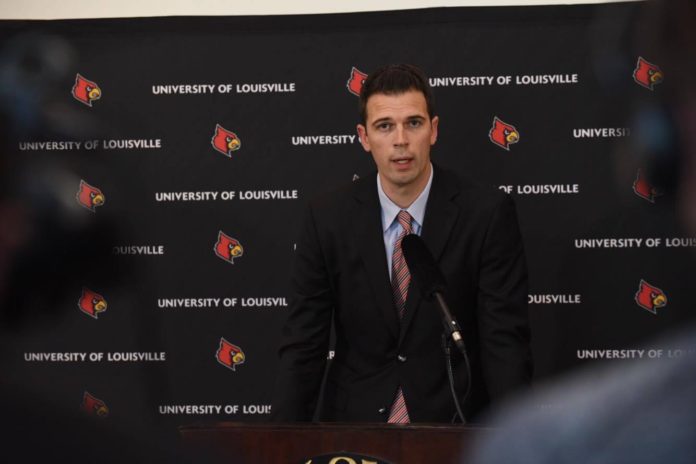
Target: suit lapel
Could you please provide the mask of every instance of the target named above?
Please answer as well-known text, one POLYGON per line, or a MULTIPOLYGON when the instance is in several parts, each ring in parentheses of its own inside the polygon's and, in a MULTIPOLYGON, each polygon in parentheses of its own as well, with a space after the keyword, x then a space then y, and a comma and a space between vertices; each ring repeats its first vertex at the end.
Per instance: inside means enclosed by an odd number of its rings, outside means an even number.
POLYGON ((399 330, 399 322, 393 300, 386 259, 381 218, 381 209, 377 193, 375 176, 369 176, 362 181, 356 182, 354 195, 357 205, 354 221, 352 222, 353 232, 352 236, 358 240, 361 256, 379 307, 383 315, 385 322, 394 338, 398 338, 399 330))
MULTIPOLYGON (((421 232, 421 237, 438 264, 459 214, 459 209, 452 200, 457 195, 459 191, 455 181, 450 174, 434 166, 434 177, 427 203, 423 226, 421 232)), ((410 286, 406 304, 404 319, 401 324, 401 329, 399 339, 399 345, 408 330, 423 297, 420 291, 412 281, 410 286)))
POLYGON ((434 259, 438 262, 443 252, 459 213, 459 209, 453 199, 459 192, 459 188, 450 174, 435 167, 433 182, 427 204, 421 236, 424 241, 433 255, 434 259))

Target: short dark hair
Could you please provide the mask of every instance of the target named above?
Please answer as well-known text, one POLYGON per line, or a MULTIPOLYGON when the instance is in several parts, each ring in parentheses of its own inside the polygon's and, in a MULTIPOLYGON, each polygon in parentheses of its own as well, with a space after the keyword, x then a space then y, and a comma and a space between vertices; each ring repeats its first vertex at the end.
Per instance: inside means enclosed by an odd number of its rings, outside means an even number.
POLYGON ((434 115, 434 106, 432 92, 426 75, 421 69, 413 65, 407 64, 390 64, 379 68, 369 75, 365 80, 362 86, 359 101, 359 107, 361 120, 362 124, 366 124, 367 111, 366 108, 368 99, 375 94, 381 94, 392 95, 404 93, 413 90, 421 92, 425 98, 429 117, 432 119, 434 115))

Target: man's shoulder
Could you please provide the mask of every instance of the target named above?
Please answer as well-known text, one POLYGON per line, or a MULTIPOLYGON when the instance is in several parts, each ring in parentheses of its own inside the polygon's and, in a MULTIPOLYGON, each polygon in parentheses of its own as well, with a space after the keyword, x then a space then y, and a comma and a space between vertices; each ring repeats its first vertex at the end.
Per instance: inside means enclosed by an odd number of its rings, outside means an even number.
POLYGON ((316 212, 335 211, 345 208, 357 202, 359 203, 373 200, 377 198, 376 173, 356 179, 352 182, 343 184, 331 190, 319 194, 313 197, 308 201, 311 209, 316 212))
POLYGON ((462 174, 440 167, 435 167, 434 185, 446 195, 451 197, 453 201, 463 207, 470 208, 493 207, 509 199, 509 195, 495 186, 473 179, 470 175, 462 174))
MULTIPOLYGON (((485 209, 494 208, 506 201, 511 201, 510 196, 495 186, 486 184, 467 175, 459 173, 434 165, 434 170, 433 184, 430 195, 434 197, 434 201, 440 201, 444 199, 452 200, 461 207, 467 209, 485 209)), ((314 214, 322 216, 327 215, 344 214, 357 205, 362 205, 379 208, 379 202, 376 183, 376 171, 370 174, 315 196, 309 201, 309 205, 314 214)))

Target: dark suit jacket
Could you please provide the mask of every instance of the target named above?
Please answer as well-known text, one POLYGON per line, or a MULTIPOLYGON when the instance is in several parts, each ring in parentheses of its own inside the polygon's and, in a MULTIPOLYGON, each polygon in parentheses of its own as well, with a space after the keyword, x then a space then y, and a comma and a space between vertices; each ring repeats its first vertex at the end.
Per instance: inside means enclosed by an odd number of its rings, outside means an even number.
MULTIPOLYGON (((385 253, 377 188, 374 174, 311 203, 297 245, 292 284, 293 293, 288 318, 281 335, 280 361, 273 404, 273 419, 283 421, 311 421, 325 369, 331 325, 336 329, 335 357, 329 367, 319 418, 324 421, 385 422, 397 388, 401 385, 412 422, 450 422, 455 411, 448 384, 442 342, 443 325, 434 302, 425 301, 412 281, 409 289, 404 319, 400 322, 393 302, 385 253)), ((531 371, 527 306, 527 272, 513 199, 498 190, 481 188, 459 180, 453 174, 436 167, 422 227, 421 236, 439 264, 447 282, 446 300, 461 326, 471 363, 472 391, 464 408, 469 420, 488 403, 529 382, 531 371)), ((462 359, 455 356, 455 372, 461 396, 466 375, 462 359)))

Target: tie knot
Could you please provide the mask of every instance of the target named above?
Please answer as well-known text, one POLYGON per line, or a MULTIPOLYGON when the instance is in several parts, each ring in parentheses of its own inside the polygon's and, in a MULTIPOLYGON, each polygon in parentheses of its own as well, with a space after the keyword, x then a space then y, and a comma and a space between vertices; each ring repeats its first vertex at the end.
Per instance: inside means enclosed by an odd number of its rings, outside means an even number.
POLYGON ((409 234, 411 233, 411 224, 412 218, 410 214, 406 211, 405 210, 401 210, 398 214, 397 219, 399 223, 406 233, 409 234))

